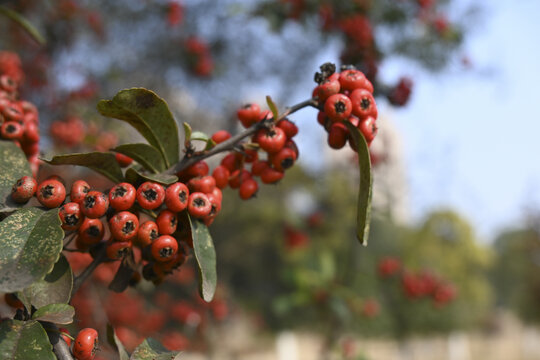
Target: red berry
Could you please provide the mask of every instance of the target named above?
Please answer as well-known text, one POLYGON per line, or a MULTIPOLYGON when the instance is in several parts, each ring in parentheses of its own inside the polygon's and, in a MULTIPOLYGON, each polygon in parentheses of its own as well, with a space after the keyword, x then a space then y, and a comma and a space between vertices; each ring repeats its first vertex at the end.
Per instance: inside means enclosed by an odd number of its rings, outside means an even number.
POLYGON ((104 227, 102 222, 98 219, 85 218, 83 222, 78 231, 79 235, 78 239, 82 244, 89 245, 93 245, 99 243, 103 239, 104 233, 104 227))
POLYGON ((107 196, 101 192, 97 191, 90 191, 84 198, 81 204, 81 210, 86 217, 93 218, 99 218, 103 216, 107 211, 109 207, 109 201, 107 196))
POLYGON ((251 170, 251 174, 255 176, 260 176, 263 171, 268 167, 271 165, 267 162, 269 161, 258 160, 252 164, 251 170))
POLYGON ((65 328, 59 328, 58 330, 60 331, 60 335, 64 341, 65 341, 69 348, 71 346, 72 340, 70 336, 69 335, 69 331, 65 328))
POLYGON ((187 186, 181 182, 176 182, 168 187, 166 191, 165 198, 165 203, 168 209, 174 212, 179 212, 183 210, 187 207, 189 195, 189 191, 187 186))
POLYGON ((120 183, 111 188, 109 194, 109 198, 110 206, 116 210, 119 211, 127 210, 131 208, 135 202, 136 198, 136 189, 131 184, 127 183, 120 183))
POLYGON ((189 214, 195 218, 201 218, 209 214, 212 208, 211 204, 207 196, 204 193, 197 192, 190 194, 188 201, 188 210, 189 214))
POLYGON ((92 328, 85 328, 80 331, 75 339, 73 346, 73 354, 77 360, 92 360, 94 357, 98 349, 98 334, 96 330, 92 328))
POLYGON ((33 197, 36 192, 37 188, 37 184, 36 180, 32 177, 28 176, 24 176, 16 182, 13 186, 11 196, 14 201, 18 203, 25 203, 29 201, 33 197))
POLYGON ((77 180, 72 184, 70 194, 70 198, 72 202, 81 203, 90 190, 90 186, 89 185, 86 181, 82 180, 77 180))
POLYGON ((0 134, 2 138, 12 140, 21 140, 23 137, 24 133, 24 129, 23 125, 13 121, 9 121, 2 124, 0 128, 0 134))
POLYGON ((178 250, 178 244, 175 238, 171 236, 167 235, 162 235, 153 242, 151 246, 151 252, 154 259, 160 262, 166 262, 173 259, 176 254, 178 250))
POLYGON ((215 181, 214 177, 213 177, 209 175, 205 175, 207 176, 193 178, 189 181, 187 185, 191 193, 192 192, 197 192, 210 193, 216 185, 216 181, 215 181))
POLYGON ((246 200, 251 198, 254 197, 258 190, 258 183, 251 177, 242 182, 239 189, 239 194, 241 199, 246 200))
POLYGON ((340 92, 340 82, 336 80, 326 80, 316 87, 315 92, 318 97, 320 103, 322 103, 329 97, 340 92))
POLYGON ((341 86, 341 90, 346 90, 351 92, 357 89, 365 89, 372 93, 374 89, 371 83, 361 71, 353 69, 349 69, 351 70, 346 70, 340 73, 339 80, 341 86))
POLYGON ((377 128, 376 120, 372 117, 368 117, 360 121, 359 128, 360 132, 362 133, 368 144, 372 142, 374 139, 378 131, 378 126, 377 128))
POLYGON ((207 163, 203 160, 200 161, 192 165, 185 170, 186 173, 190 178, 200 176, 204 176, 208 174, 209 172, 209 168, 207 163))
POLYGON ((133 160, 132 158, 123 154, 119 153, 115 153, 115 157, 117 162, 118 162, 119 166, 123 168, 128 166, 132 164, 133 160))
POLYGON ((221 165, 218 165, 214 170, 212 174, 215 180, 216 185, 219 189, 223 189, 227 186, 229 177, 230 176, 230 172, 225 166, 221 165))
POLYGON ((256 142, 260 144, 261 149, 269 153, 276 153, 282 149, 287 139, 285 132, 279 127, 275 127, 269 130, 264 130, 258 134, 257 134, 256 138, 256 142))
POLYGON ((277 122, 276 126, 282 129, 285 133, 287 138, 290 139, 295 136, 298 132, 298 128, 294 123, 289 120, 285 118, 277 122))
POLYGON ((244 150, 245 155, 244 156, 244 161, 247 163, 252 163, 257 160, 258 160, 258 151, 254 149, 250 149, 248 148, 244 150))
POLYGON ((343 123, 333 123, 328 133, 328 143, 331 148, 336 149, 340 149, 344 147, 347 141, 349 135, 349 131, 343 123))
POLYGON ((227 155, 222 159, 221 164, 223 166, 228 169, 231 173, 236 170, 242 167, 242 161, 243 157, 238 153, 234 152, 227 155))
POLYGON ((377 107, 373 95, 365 89, 357 89, 351 93, 350 97, 352 104, 352 113, 361 119, 365 119, 367 117, 372 117, 376 119, 378 114, 377 107))
POLYGON ((139 224, 138 219, 136 215, 127 211, 123 211, 116 214, 110 218, 109 223, 109 228, 113 237, 116 241, 129 241, 136 237, 138 232, 139 224))
POLYGON ((36 191, 36 195, 39 202, 44 206, 50 208, 55 208, 59 206, 64 202, 66 195, 65 189, 63 184, 59 181, 54 179, 48 179, 39 184, 36 191))
POLYGON ((156 239, 159 237, 158 226, 154 221, 147 221, 140 225, 137 236, 137 240, 138 240, 137 244, 142 248, 149 245, 156 239))
POLYGON ((39 129, 37 124, 33 122, 29 122, 25 123, 24 128, 23 141, 30 143, 36 143, 40 140, 40 136, 39 129))
POLYGON ((245 128, 247 128, 254 124, 260 120, 261 120, 261 111, 260 107, 256 104, 247 104, 240 108, 237 112, 237 116, 240 121, 245 128))
POLYGON ((81 212, 79 204, 73 202, 69 202, 60 207, 59 214, 60 219, 62 223, 62 228, 67 231, 77 230, 83 223, 83 216, 81 212))
POLYGON ((272 156, 272 164, 275 169, 282 172, 289 168, 293 166, 296 159, 296 154, 293 149, 285 147, 277 153, 272 156))
POLYGON ((149 210, 155 209, 162 205, 165 199, 165 191, 162 185, 154 182, 145 182, 138 187, 136 197, 139 204, 142 208, 149 210))
POLYGON ((218 131, 212 135, 211 139, 217 144, 221 143, 231 138, 231 134, 228 131, 224 130, 220 130, 218 131))
POLYGON ((106 253, 109 259, 113 260, 117 260, 121 259, 132 251, 132 241, 108 241, 107 244, 106 253))
POLYGON ((324 104, 324 110, 326 114, 332 122, 344 121, 350 116, 352 109, 352 104, 350 98, 343 94, 336 94, 329 97, 324 104))
POLYGON ((232 173, 229 179, 229 186, 234 189, 239 188, 242 182, 247 179, 251 177, 251 176, 248 170, 243 169, 241 170, 237 170, 232 173))
POLYGON ((158 227, 160 234, 167 235, 172 235, 176 230, 178 223, 178 219, 176 213, 169 210, 162 210, 159 214, 156 220, 156 223, 158 227))
POLYGON ((266 184, 272 184, 277 182, 283 178, 284 174, 284 173, 272 168, 273 167, 268 167, 262 171, 260 177, 261 177, 261 181, 266 184))

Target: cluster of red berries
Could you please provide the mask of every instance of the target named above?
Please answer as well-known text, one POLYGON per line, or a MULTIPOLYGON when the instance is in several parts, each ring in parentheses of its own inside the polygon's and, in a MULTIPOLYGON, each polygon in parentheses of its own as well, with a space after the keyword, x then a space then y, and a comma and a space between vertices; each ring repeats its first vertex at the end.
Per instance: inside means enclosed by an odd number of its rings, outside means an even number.
POLYGON ((431 297, 437 306, 443 306, 454 300, 457 295, 457 291, 454 285, 448 282, 443 280, 429 271, 425 270, 417 272, 413 272, 403 268, 401 261, 393 257, 385 257, 380 260, 378 266, 379 275, 384 278, 388 278, 401 273, 401 282, 404 293, 408 298, 417 299, 431 297))
POLYGON ((413 83, 411 79, 407 77, 402 77, 394 87, 387 93, 387 97, 390 103, 395 106, 403 106, 407 104, 409 100, 412 90, 413 83))
POLYGON ((10 53, 3 52, 0 58, 0 70, 6 70, 0 73, 0 138, 6 140, 11 140, 24 151, 32 168, 33 173, 36 174, 39 163, 39 141, 40 137, 39 128, 39 120, 37 108, 30 102, 18 99, 18 89, 21 76, 16 68, 20 65, 20 61, 16 55, 9 56, 10 53), (10 77, 10 74, 14 74, 17 78, 10 77), (3 61, 8 63, 1 63, 3 61))
POLYGON ((51 123, 50 128, 50 134, 55 143, 58 145, 69 147, 73 147, 79 145, 84 139, 86 131, 85 126, 82 120, 78 117, 73 116, 69 116, 64 120, 58 120, 51 123))
POLYGON ((210 51, 208 44, 198 37, 192 36, 186 40, 184 46, 188 56, 189 65, 193 72, 197 75, 203 77, 208 77, 212 75, 214 68, 214 63, 210 51))
POLYGON ((69 336, 68 330, 64 328, 60 328, 59 330, 62 337, 66 343, 71 349, 72 353, 76 360, 93 360, 98 350, 99 350, 98 333, 95 329, 91 328, 85 328, 79 331, 73 342, 71 336, 69 336))
POLYGON ((328 145, 336 150, 344 147, 348 141, 352 149, 356 151, 357 147, 344 122, 349 122, 359 129, 370 146, 378 131, 376 120, 378 115, 377 105, 373 96, 373 86, 361 71, 354 69, 345 69, 339 73, 335 71, 335 65, 327 63, 321 66, 321 72, 315 75, 315 81, 319 84, 313 91, 313 97, 318 99, 320 111, 317 120, 324 127, 328 134, 328 145))

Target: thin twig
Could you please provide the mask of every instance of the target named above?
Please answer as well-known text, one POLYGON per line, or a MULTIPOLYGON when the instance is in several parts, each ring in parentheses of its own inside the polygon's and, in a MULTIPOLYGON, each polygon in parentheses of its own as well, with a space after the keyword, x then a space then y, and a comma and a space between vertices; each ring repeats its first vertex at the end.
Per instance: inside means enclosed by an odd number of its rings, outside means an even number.
POLYGON ((106 252, 106 248, 104 245, 98 252, 95 257, 93 261, 89 264, 87 268, 84 269, 83 272, 74 278, 72 294, 76 293, 82 284, 92 273, 97 267, 107 259, 106 252))
POLYGON ((42 324, 47 333, 49 340, 53 347, 53 351, 56 356, 59 360, 75 360, 71 353, 69 347, 62 337, 60 332, 58 328, 55 324, 47 322, 42 322, 42 324))

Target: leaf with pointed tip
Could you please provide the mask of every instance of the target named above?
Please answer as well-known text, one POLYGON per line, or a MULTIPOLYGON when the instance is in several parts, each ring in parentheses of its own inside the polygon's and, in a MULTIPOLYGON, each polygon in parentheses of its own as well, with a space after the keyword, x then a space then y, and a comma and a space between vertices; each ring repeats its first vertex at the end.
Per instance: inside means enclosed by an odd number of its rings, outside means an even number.
POLYGON ((33 39, 41 45, 45 45, 46 41, 44 37, 40 33, 27 19, 17 12, 3 6, 0 6, 0 13, 11 19, 24 29, 33 39))
POLYGON ((119 293, 123 292, 129 285, 131 279, 136 270, 137 266, 133 257, 133 253, 123 258, 120 266, 117 271, 113 280, 108 286, 109 290, 119 293))
POLYGON ((358 200, 357 211, 357 237, 362 245, 367 245, 368 241, 371 217, 372 182, 371 162, 367 143, 364 137, 354 125, 347 121, 344 122, 347 127, 357 147, 360 175, 358 200))
POLYGON ((75 153, 71 154, 54 156, 51 160, 43 159, 42 160, 52 165, 72 165, 83 166, 95 171, 103 175, 115 183, 124 182, 124 176, 114 154, 102 152, 92 152, 90 153, 75 153))
POLYGON ((0 292, 15 292, 26 288, 36 281, 43 279, 53 268, 59 257, 62 250, 62 243, 64 235, 57 209, 46 211, 36 208, 23 208, 0 222, 0 265, 0 292))
POLYGON ((32 176, 32 172, 24 154, 21 149, 16 146, 14 142, 0 140, 0 212, 6 212, 13 211, 22 206, 22 204, 15 203, 10 197, 13 185, 15 184, 17 180, 24 176, 32 176))
POLYGON ((21 300, 27 309, 31 309, 31 305, 37 308, 56 303, 68 303, 70 299, 73 285, 73 274, 69 263, 65 257, 61 255, 59 260, 55 264, 53 269, 50 273, 46 275, 44 279, 33 283, 28 287, 17 293, 18 298, 21 300))
POLYGON ((277 107, 270 96, 266 96, 266 98, 267 104, 271 112, 272 112, 274 121, 275 121, 278 119, 279 115, 277 107))
POLYGON ((73 322, 73 318, 75 311, 73 307, 67 304, 62 303, 58 304, 49 304, 38 309, 33 313, 32 318, 34 320, 45 321, 57 324, 69 324, 73 322))
POLYGON ((132 158, 144 167, 145 169, 154 173, 159 173, 165 171, 166 167, 163 158, 158 150, 150 145, 143 143, 139 143, 135 144, 124 144, 116 147, 113 151, 120 153, 132 158))
POLYGON ((162 345, 158 341, 151 338, 147 338, 139 345, 131 355, 130 360, 176 360, 180 359, 178 351, 169 351, 162 345))
POLYGON ((190 139, 190 140, 194 140, 203 141, 207 142, 210 138, 208 135, 200 131, 194 131, 196 132, 192 132, 190 139))
POLYGON ((97 106, 98 111, 103 115, 125 121, 135 128, 147 141, 161 153, 167 168, 178 162, 179 158, 179 144, 178 127, 176 122, 165 101, 153 92, 143 88, 133 88, 120 91, 114 96, 112 100, 101 100, 97 106))
POLYGON ((187 122, 183 122, 183 126, 185 135, 185 140, 188 141, 191 139, 192 133, 192 129, 191 127, 187 122))
POLYGON ((113 328, 110 324, 107 324, 106 335, 107 333, 107 340, 110 345, 114 347, 118 351, 119 359, 120 360, 129 360, 129 356, 124 346, 120 340, 118 338, 113 328))
POLYGON ((193 238, 193 246, 194 252, 198 266, 199 274, 199 291, 201 296, 206 302, 210 302, 213 298, 217 284, 216 261, 216 255, 213 242, 207 227, 201 222, 190 217, 189 220, 193 238))
POLYGON ((175 175, 163 174, 146 174, 134 168, 129 168, 126 172, 126 181, 132 184, 138 184, 142 183, 146 181, 151 181, 159 183, 165 185, 169 185, 179 180, 175 175))
POLYGON ((21 321, 8 319, 3 321, 0 325, 0 359, 5 360, 27 360, 31 359, 50 360, 56 360, 56 357, 52 351, 52 346, 49 341, 47 334, 39 322, 35 321, 21 321))

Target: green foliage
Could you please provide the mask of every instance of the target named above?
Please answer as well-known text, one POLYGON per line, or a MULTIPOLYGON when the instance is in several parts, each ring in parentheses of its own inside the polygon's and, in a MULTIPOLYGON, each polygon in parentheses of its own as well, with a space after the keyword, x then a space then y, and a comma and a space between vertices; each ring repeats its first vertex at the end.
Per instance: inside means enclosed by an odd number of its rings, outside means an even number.
POLYGON ((32 315, 32 319, 35 320, 50 322, 57 324, 69 324, 73 322, 73 316, 75 315, 75 311, 73 307, 67 304, 62 303, 58 304, 49 304, 42 307, 36 310, 32 315))
POLYGON ((199 292, 201 296, 205 301, 210 302, 213 298, 217 284, 216 261, 216 254, 213 242, 207 227, 200 221, 189 218, 190 226, 193 239, 193 248, 198 267, 199 275, 199 292))
POLYGON ((179 352, 170 352, 165 348, 157 341, 151 338, 149 338, 144 340, 144 342, 136 348, 132 355, 131 354, 130 360, 175 360, 180 359, 179 352))
POLYGON ((147 170, 157 174, 166 170, 166 166, 164 161, 159 151, 154 147, 144 143, 139 143, 137 144, 124 144, 116 147, 113 151, 123 154, 132 158, 145 168, 147 170))
POLYGON ((52 353, 52 348, 47 335, 41 324, 36 321, 31 321, 5 320, 0 325, 0 358, 4 360, 27 360, 31 359, 50 360, 56 360, 56 356, 52 353))
POLYGON ((0 140, 0 212, 6 212, 15 210, 21 206, 13 201, 10 196, 12 188, 16 181, 24 176, 32 176, 32 172, 24 154, 21 149, 16 146, 13 141, 8 141, 0 140))
POLYGON ((112 181, 116 183, 124 181, 124 177, 121 169, 116 159, 114 154, 101 152, 93 152, 89 153, 78 153, 54 156, 51 160, 43 159, 46 162, 52 165, 71 165, 84 166, 101 174, 112 181))
POLYGON ((132 184, 136 185, 146 181, 151 181, 166 185, 169 185, 179 180, 175 175, 163 174, 152 174, 144 173, 140 170, 135 167, 131 167, 127 169, 125 176, 127 181, 132 184))
POLYGON ((58 214, 58 209, 46 211, 36 208, 26 208, 18 211, 8 217, 0 223, 0 236, 2 247, 0 254, 0 291, 11 292, 22 290, 42 279, 52 270, 60 255, 64 233, 60 226, 61 224, 58 214))
POLYGON ((103 115, 125 121, 135 128, 148 142, 160 152, 167 168, 178 162, 179 158, 179 150, 178 127, 165 101, 159 97, 152 91, 142 88, 133 88, 120 91, 114 96, 112 100, 103 100, 98 103, 97 107, 99 112, 103 115))

